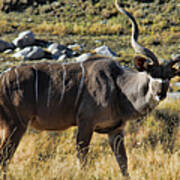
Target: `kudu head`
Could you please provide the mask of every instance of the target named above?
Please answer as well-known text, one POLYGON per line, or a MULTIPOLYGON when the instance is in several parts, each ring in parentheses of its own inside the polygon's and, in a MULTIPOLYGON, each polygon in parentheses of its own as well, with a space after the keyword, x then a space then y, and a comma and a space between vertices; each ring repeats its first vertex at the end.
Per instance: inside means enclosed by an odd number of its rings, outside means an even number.
POLYGON ((138 35, 139 33, 138 26, 135 19, 130 13, 125 10, 118 4, 118 0, 115 0, 115 5, 119 12, 120 12, 126 15, 130 20, 132 24, 132 31, 131 44, 136 53, 138 53, 142 54, 147 57, 147 58, 140 56, 136 56, 134 59, 134 63, 137 70, 141 72, 146 72, 149 76, 149 82, 151 85, 153 91, 158 93, 157 94, 160 101, 161 100, 165 98, 168 90, 169 84, 170 79, 174 77, 175 76, 180 74, 180 69, 176 69, 174 66, 176 63, 180 62, 180 56, 166 63, 164 63, 160 64, 157 57, 156 57, 152 51, 144 47, 137 42, 138 40, 138 35))

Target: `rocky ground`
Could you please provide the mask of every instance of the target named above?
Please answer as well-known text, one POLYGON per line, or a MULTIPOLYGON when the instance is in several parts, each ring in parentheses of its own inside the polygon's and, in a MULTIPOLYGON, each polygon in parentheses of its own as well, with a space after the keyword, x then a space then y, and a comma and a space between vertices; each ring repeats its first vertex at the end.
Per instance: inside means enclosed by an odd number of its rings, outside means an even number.
MULTIPOLYGON (((21 63, 27 62, 52 61, 68 62, 69 61, 80 61, 95 53, 112 57, 116 57, 116 59, 122 61, 123 65, 133 66, 132 60, 134 56, 134 52, 130 45, 130 34, 131 26, 128 19, 120 14, 114 6, 113 1, 99 0, 92 2, 93 1, 69 0, 67 1, 63 0, 61 1, 56 1, 42 5, 35 4, 28 7, 22 4, 13 11, 8 13, 0 12, 1 19, 0 20, 0 70, 1 72, 10 66, 17 65, 21 63)), ((139 42, 149 48, 157 55, 160 61, 169 60, 180 53, 180 1, 176 0, 170 1, 166 0, 142 1, 132 1, 127 1, 125 6, 135 17, 139 25, 140 33, 139 42)), ((180 81, 177 77, 175 81, 180 81)), ((177 86, 173 89, 178 90, 177 86)))

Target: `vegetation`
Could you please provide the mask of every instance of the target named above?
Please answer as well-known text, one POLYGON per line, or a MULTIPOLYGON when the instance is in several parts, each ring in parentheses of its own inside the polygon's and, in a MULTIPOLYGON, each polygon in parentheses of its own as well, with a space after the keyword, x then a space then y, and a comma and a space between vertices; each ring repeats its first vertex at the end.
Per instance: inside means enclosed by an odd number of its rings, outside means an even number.
MULTIPOLYGON (((114 1, 101 0, 94 4, 89 1, 82 2, 79 0, 60 0, 56 3, 43 5, 34 8, 30 7, 19 12, 11 12, 7 14, 0 12, 0 33, 1 39, 9 41, 13 40, 19 32, 28 29, 32 30, 37 36, 40 39, 59 42, 65 45, 76 43, 85 44, 84 52, 88 52, 104 43, 119 55, 119 59, 132 65, 131 60, 135 54, 130 46, 130 24, 127 18, 118 13, 113 4, 114 1)), ((94 134, 90 149, 88 167, 83 171, 79 170, 76 164, 76 150, 75 141, 76 127, 63 132, 40 132, 30 129, 23 138, 12 160, 8 169, 8 175, 9 179, 16 180, 46 179, 47 180, 70 180, 118 180, 122 178, 119 168, 108 144, 106 136, 97 134, 94 134)), ((129 161, 129 171, 133 179, 148 179, 176 180, 180 179, 180 128, 179 124, 180 114, 179 108, 180 104, 177 100, 169 100, 167 99, 159 105, 157 109, 152 114, 142 121, 133 122, 129 122, 126 127, 126 144, 129 161)), ((147 1, 135 1, 129 0, 125 2, 131 6, 127 7, 136 18, 140 28, 140 42, 149 48, 161 59, 169 59, 171 55, 180 51, 180 17, 180 5, 180 1, 161 0, 147 1)), ((10 57, 9 55, 0 54, 0 72, 15 64, 21 63, 21 61, 10 57)), ((0 180, 2 175, 0 173, 0 180)))
MULTIPOLYGON (((76 129, 74 128, 61 132, 39 132, 29 129, 20 144, 12 160, 8 169, 8 175, 9 179, 16 180, 20 179, 24 180, 47 179, 47 180, 54 179, 60 180, 67 179, 77 180, 81 179, 92 180, 118 180, 122 178, 119 168, 109 146, 105 135, 94 134, 91 144, 88 164, 85 170, 79 170, 76 164, 76 150, 75 139, 76 129)), ((179 168, 180 170, 180 133, 179 120, 180 116, 179 109, 180 103, 177 101, 165 101, 159 105, 158 109, 154 111, 154 113, 143 121, 133 122, 129 122, 126 127, 125 134, 126 132, 126 137, 125 141, 129 160, 129 171, 133 179, 147 179, 178 180, 180 176, 179 168)))
MULTIPOLYGON (((53 40, 65 44, 69 44, 77 42, 85 44, 85 52, 89 51, 93 48, 100 45, 105 44, 112 48, 116 52, 120 55, 121 59, 125 59, 129 61, 132 57, 134 53, 130 45, 130 40, 131 26, 128 18, 119 13, 114 6, 114 0, 109 1, 105 0, 97 0, 97 3, 93 4, 89 1, 82 2, 82 0, 60 0, 54 3, 41 6, 31 7, 25 9, 21 8, 20 11, 17 11, 6 14, 1 12, 0 25, 1 23, 0 31, 1 39, 10 41, 15 38, 19 32, 29 29, 33 31, 40 39, 49 40, 53 40), (95 40, 99 40, 99 42, 95 44, 95 40)), ((172 53, 177 53, 180 40, 178 37, 180 36, 180 21, 179 14, 180 8, 178 0, 176 1, 160 0, 148 1, 144 4, 142 0, 138 0, 134 1, 130 0, 126 2, 128 9, 136 18, 140 28, 140 42, 149 47, 162 59, 169 59, 172 53)))

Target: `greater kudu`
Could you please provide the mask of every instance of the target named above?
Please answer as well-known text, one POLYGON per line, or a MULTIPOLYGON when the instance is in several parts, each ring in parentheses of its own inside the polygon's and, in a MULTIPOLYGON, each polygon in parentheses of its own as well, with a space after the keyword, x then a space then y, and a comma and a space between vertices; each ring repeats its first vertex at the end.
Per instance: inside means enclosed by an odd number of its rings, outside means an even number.
POLYGON ((118 62, 107 57, 103 57, 93 56, 82 62, 62 64, 58 63, 42 63, 23 65, 12 68, 1 74, 0 79, 0 136, 1 140, 0 151, 0 161, 4 167, 15 151, 28 125, 40 130, 64 130, 72 126, 78 126, 77 141, 77 155, 82 165, 86 160, 89 145, 93 132, 104 133, 108 134, 109 138, 109 143, 116 157, 123 175, 128 177, 127 164, 127 158, 124 145, 123 127, 127 121, 134 120, 145 116, 159 104, 159 102, 165 98, 167 93, 170 79, 180 72, 172 66, 180 60, 179 58, 166 64, 159 64, 158 60, 154 54, 148 49, 138 44, 138 27, 133 16, 119 6, 116 0, 115 4, 118 10, 129 18, 132 23, 132 45, 136 52, 141 53, 150 58, 151 63, 145 57, 137 56, 133 59, 138 72, 121 67, 118 62))

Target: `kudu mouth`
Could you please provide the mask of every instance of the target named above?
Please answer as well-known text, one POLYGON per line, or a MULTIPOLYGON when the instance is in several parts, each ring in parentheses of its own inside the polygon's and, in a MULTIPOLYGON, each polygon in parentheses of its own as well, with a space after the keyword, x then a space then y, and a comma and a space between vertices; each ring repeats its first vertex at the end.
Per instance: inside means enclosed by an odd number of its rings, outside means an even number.
POLYGON ((157 94, 159 97, 160 101, 165 99, 166 98, 169 85, 169 82, 166 82, 162 84, 162 92, 157 94))

